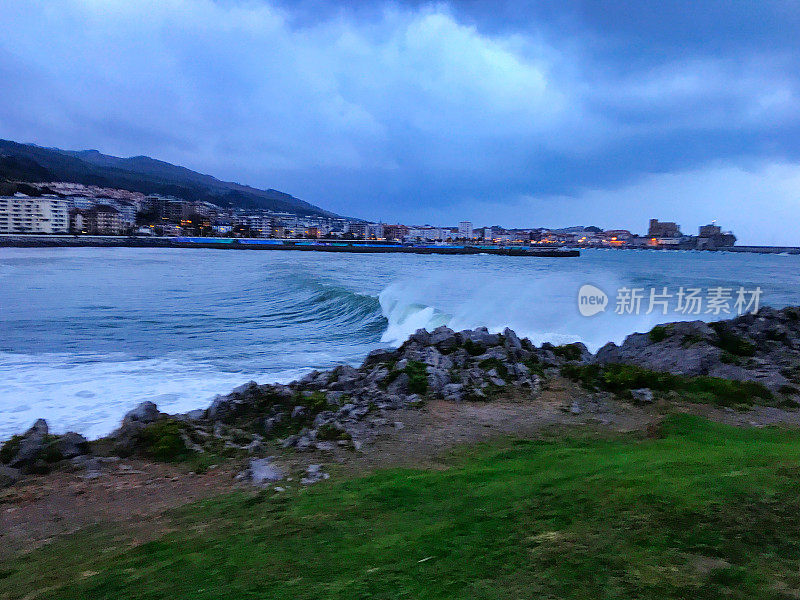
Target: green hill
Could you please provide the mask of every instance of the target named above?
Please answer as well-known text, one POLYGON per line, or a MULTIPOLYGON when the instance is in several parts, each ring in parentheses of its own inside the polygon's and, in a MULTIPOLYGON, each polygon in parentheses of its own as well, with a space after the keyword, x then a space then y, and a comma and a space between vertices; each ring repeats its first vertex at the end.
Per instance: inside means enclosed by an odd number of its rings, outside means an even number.
POLYGON ((115 188, 150 194, 170 195, 188 200, 205 200, 222 206, 264 209, 289 212, 297 214, 336 216, 328 211, 274 189, 263 190, 235 183, 221 181, 209 175, 198 173, 186 168, 143 156, 121 158, 103 154, 95 150, 70 151, 0 140, 0 179, 32 183, 37 182, 60 181, 115 188))

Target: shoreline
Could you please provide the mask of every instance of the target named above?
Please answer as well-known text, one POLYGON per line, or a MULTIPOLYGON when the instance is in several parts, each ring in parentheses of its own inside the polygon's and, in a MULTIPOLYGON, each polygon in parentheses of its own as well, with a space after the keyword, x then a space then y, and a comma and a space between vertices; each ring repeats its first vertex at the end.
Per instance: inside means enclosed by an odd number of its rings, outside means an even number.
POLYGON ((711 404, 729 408, 763 406, 781 410, 797 410, 800 402, 800 308, 790 307, 779 310, 764 308, 756 315, 749 314, 719 322, 686 321, 659 325, 647 333, 633 333, 619 346, 610 342, 593 354, 580 342, 558 346, 546 342, 538 347, 507 328, 501 333, 491 333, 485 328, 456 332, 443 326, 432 332, 420 329, 397 348, 372 350, 358 368, 343 364, 326 371, 313 371, 287 384, 261 384, 251 381, 215 398, 208 407, 181 414, 163 414, 153 402, 144 402, 127 413, 118 429, 91 442, 78 432, 53 435, 42 418, 27 431, 7 440, 0 450, 0 467, 11 480, 27 474, 46 473, 63 461, 83 461, 97 457, 134 456, 156 460, 205 455, 234 458, 261 454, 272 448, 330 452, 359 450, 375 441, 392 422, 393 411, 418 408, 433 400, 449 403, 490 402, 508 396, 536 399, 547 381, 562 378, 573 379, 590 392, 647 405, 659 398, 711 404))
POLYGON ((104 236, 38 235, 2 235, 0 239, 0 247, 27 248, 79 247, 124 248, 196 248, 236 250, 311 251, 341 253, 385 253, 435 255, 479 255, 483 254, 505 256, 551 258, 580 257, 580 249, 545 249, 514 247, 482 247, 478 246, 436 245, 405 246, 399 244, 344 241, 275 240, 256 238, 199 238, 185 237, 163 238, 104 236))
POLYGON ((198 248, 252 250, 282 250, 359 253, 388 253, 458 255, 476 255, 485 254, 509 256, 546 257, 579 257, 582 250, 684 251, 695 252, 721 252, 784 255, 800 255, 800 246, 769 246, 747 245, 690 250, 677 248, 635 248, 569 247, 541 248, 516 246, 506 247, 476 246, 451 244, 439 245, 433 243, 410 245, 388 242, 373 242, 358 240, 326 240, 247 238, 182 237, 106 236, 58 234, 0 234, 0 248, 46 248, 63 247, 112 248, 116 247, 135 248, 198 248))

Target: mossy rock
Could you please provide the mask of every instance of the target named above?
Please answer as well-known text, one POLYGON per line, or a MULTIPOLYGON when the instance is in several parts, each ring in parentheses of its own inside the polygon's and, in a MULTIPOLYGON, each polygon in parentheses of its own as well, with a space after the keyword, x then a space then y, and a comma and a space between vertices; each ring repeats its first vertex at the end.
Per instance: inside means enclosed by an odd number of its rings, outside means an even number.
POLYGON ((504 363, 500 360, 496 358, 490 358, 484 360, 479 363, 479 367, 487 371, 495 369, 502 380, 508 381, 509 377, 508 369, 504 363))
POLYGON ((352 438, 348 432, 340 428, 328 423, 327 423, 320 426, 317 430, 317 439, 323 441, 330 441, 351 440, 352 438))
POLYGON ((0 447, 0 463, 5 464, 9 463, 17 454, 19 450, 20 444, 23 439, 21 435, 14 435, 0 447))
POLYGON ((649 339, 654 343, 659 343, 665 340, 669 336, 670 332, 670 328, 668 326, 658 325, 653 327, 648 334, 649 339))
POLYGON ((182 435, 186 429, 186 424, 172 419, 162 419, 146 426, 139 432, 138 436, 141 452, 146 456, 155 460, 165 462, 174 462, 189 458, 193 453, 186 445, 182 435))
POLYGON ((749 405, 758 404, 767 405, 776 403, 773 393, 760 383, 749 381, 737 381, 707 376, 696 376, 690 377, 668 373, 651 371, 634 365, 620 364, 594 365, 565 365, 561 371, 563 376, 579 382, 588 389, 609 391, 617 394, 628 395, 631 389, 646 388, 661 392, 677 392, 683 400, 699 403, 708 403, 724 406, 749 405))
POLYGON ((553 346, 552 351, 555 355, 568 361, 577 361, 581 359, 582 353, 581 347, 576 344, 566 344, 566 345, 553 346))

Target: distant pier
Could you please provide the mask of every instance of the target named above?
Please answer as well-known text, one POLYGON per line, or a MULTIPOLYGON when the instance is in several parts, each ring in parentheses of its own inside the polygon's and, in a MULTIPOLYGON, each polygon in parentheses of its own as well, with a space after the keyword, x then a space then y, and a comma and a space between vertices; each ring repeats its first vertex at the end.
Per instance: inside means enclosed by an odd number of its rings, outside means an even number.
POLYGON ((503 247, 484 245, 422 244, 405 245, 379 242, 312 240, 290 240, 247 238, 165 237, 80 236, 68 235, 0 235, 0 247, 98 247, 167 248, 201 248, 243 250, 306 251, 360 253, 384 253, 466 255, 491 255, 533 257, 579 257, 581 252, 576 249, 543 249, 520 246, 503 247))

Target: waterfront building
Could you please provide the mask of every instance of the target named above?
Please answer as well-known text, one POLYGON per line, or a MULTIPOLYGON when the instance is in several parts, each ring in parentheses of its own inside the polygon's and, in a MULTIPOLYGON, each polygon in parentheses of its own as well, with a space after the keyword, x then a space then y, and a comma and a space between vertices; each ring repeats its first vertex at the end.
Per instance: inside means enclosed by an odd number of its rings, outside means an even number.
POLYGON ((731 231, 723 232, 720 226, 713 224, 704 225, 699 227, 699 235, 696 241, 696 245, 697 249, 713 249, 734 246, 736 241, 736 237, 731 231))
POLYGON ((65 199, 54 197, 30 197, 17 195, 13 196, 0 197, 0 233, 35 233, 42 234, 67 233, 69 224, 69 204, 65 199))
POLYGON ((402 240, 406 238, 410 230, 407 226, 399 224, 390 225, 384 225, 384 235, 385 239, 390 240, 402 240))
POLYGON ((117 209, 109 205, 98 205, 88 209, 73 208, 69 214, 69 228, 71 232, 78 234, 101 235, 121 235, 131 229, 132 225, 125 221, 117 209))
POLYGON ((648 236, 658 238, 677 238, 682 237, 679 225, 674 222, 661 222, 657 219, 650 219, 649 223, 648 236))
POLYGON ((463 238, 471 239, 473 236, 473 226, 472 222, 468 221, 459 222, 458 231, 458 237, 463 238))

